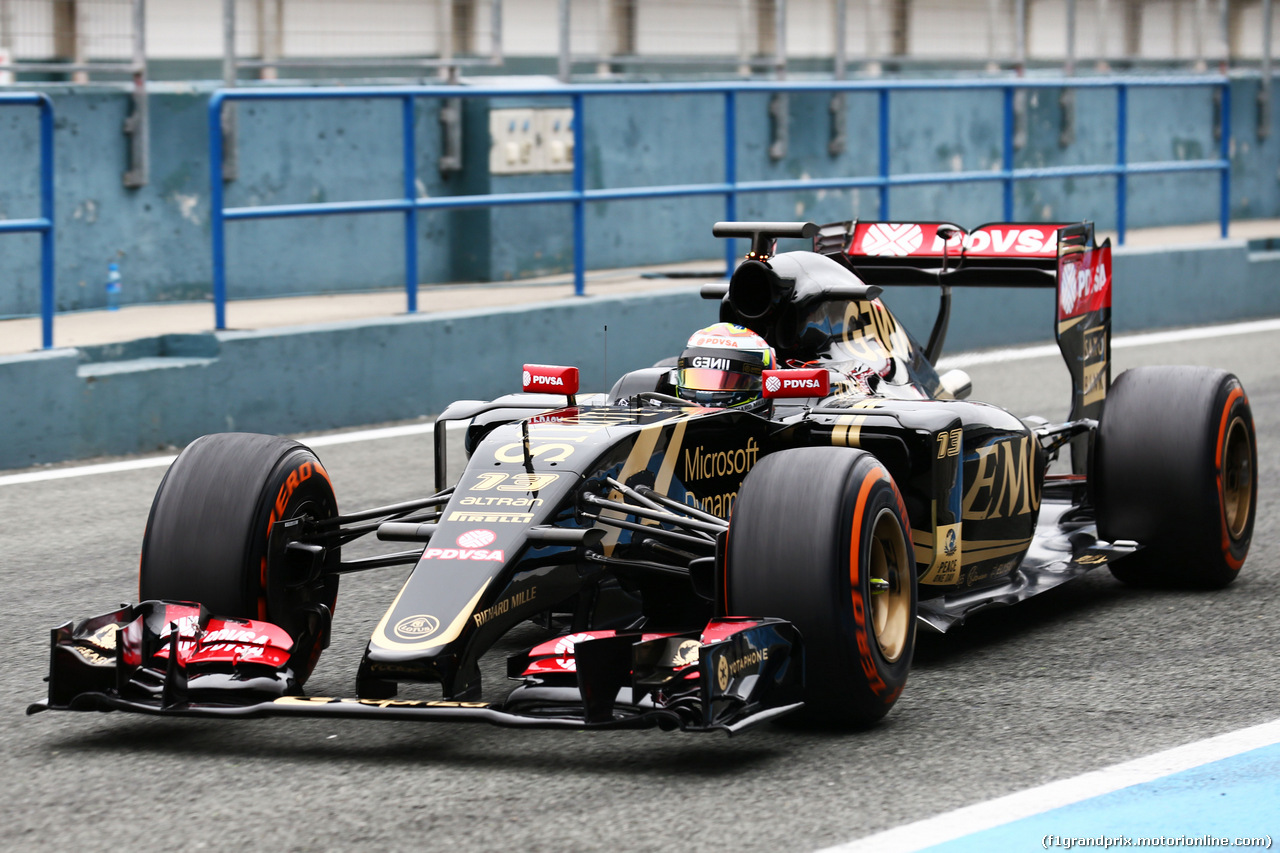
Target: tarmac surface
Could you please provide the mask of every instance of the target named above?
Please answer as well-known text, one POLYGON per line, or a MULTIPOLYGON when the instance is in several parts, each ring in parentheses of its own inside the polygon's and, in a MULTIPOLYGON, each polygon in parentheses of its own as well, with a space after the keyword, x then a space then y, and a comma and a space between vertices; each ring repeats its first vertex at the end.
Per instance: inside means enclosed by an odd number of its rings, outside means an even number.
MULTIPOLYGON (((54 328, 54 347, 72 347, 109 344, 168 334, 199 334, 214 329, 214 313, 211 301, 128 305, 116 311, 96 310, 56 314, 54 328)), ((229 329, 250 330, 403 315, 408 301, 403 289, 368 292, 228 301, 227 324, 229 329)), ((440 312, 539 303, 574 298, 571 275, 559 275, 510 283, 480 283, 420 286, 418 300, 420 313, 440 312)), ((692 290, 705 281, 723 280, 723 259, 711 259, 648 267, 588 272, 585 289, 588 295, 607 295, 671 289, 686 281, 692 290)), ((1125 246, 1142 247, 1220 242, 1219 223, 1128 230, 1125 246)), ((40 317, 0 320, 0 357, 38 350, 41 342, 40 317)), ((1241 220, 1230 223, 1229 239, 1238 240, 1280 237, 1280 220, 1241 220)), ((1115 234, 1098 232, 1097 241, 1110 237, 1115 245, 1115 234)))
MULTIPOLYGON (((1102 569, 1014 608, 983 613, 951 635, 921 637, 907 690, 885 721, 869 731, 848 733, 769 725, 734 737, 657 732, 586 733, 508 730, 477 726, 315 720, 171 721, 112 714, 22 714, 27 703, 43 695, 51 626, 108 610, 135 595, 138 546, 162 466, 0 486, 0 774, 11 781, 0 811, 0 849, 154 848, 157 839, 188 850, 421 850, 632 851, 813 850, 964 806, 1270 720, 1280 715, 1280 681, 1275 674, 1276 616, 1280 609, 1280 336, 1273 330, 1204 339, 1116 347, 1115 371, 1140 364, 1187 363, 1221 366, 1238 372, 1251 399, 1259 440, 1259 504, 1251 553, 1236 583, 1215 593, 1125 588, 1102 569)), ((420 434, 321 447, 344 511, 420 496, 432 481, 430 439, 420 434)), ((335 618, 335 637, 307 688, 315 695, 350 695, 363 646, 406 573, 401 568, 344 577, 335 618)), ((1037 348, 1003 362, 969 364, 975 398, 998 403, 1021 415, 1065 416, 1070 386, 1060 359, 1037 348)), ((504 647, 484 661, 487 682, 501 683, 504 647)), ((510 646, 540 639, 532 626, 510 646)), ((1040 838, 1028 838, 1014 849, 1039 849, 1040 838)))

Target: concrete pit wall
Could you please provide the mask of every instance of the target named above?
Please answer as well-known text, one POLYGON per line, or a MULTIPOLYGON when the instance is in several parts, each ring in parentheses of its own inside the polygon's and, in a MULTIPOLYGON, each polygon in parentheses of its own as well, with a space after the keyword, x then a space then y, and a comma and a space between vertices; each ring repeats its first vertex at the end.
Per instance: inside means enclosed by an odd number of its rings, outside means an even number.
MULTIPOLYGON (((106 87, 48 87, 56 109, 58 310, 102 308, 107 263, 120 262, 126 303, 209 298, 211 275, 206 109, 209 87, 154 83, 151 98, 151 181, 143 189, 125 189, 127 92, 106 87)), ((239 178, 225 186, 228 206, 392 198, 401 193, 399 104, 393 100, 239 104, 239 178)), ((228 277, 231 298, 389 288, 403 284, 403 218, 395 213, 227 223, 228 277)), ((589 97, 585 102, 587 183, 595 188, 723 180, 722 96, 589 97)), ((572 242, 568 205, 422 213, 418 219, 419 279, 424 282, 505 280, 570 270, 572 242)), ((830 95, 790 95, 787 154, 772 160, 768 95, 739 95, 737 161, 740 180, 875 174, 877 167, 877 100, 874 94, 848 94, 844 151, 831 155, 830 95)), ((1001 95, 997 92, 895 93, 890 101, 893 173, 997 169, 1001 155, 1001 95)), ((723 198, 704 198, 592 203, 587 210, 587 259, 592 269, 723 257, 708 225, 726 214, 723 198)), ((463 172, 440 173, 439 103, 422 98, 414 116, 420 195, 569 189, 570 175, 490 176, 487 110, 492 106, 565 106, 566 99, 512 98, 466 101, 463 172)), ((1216 157, 1214 98, 1209 88, 1130 90, 1127 158, 1131 161, 1216 157)), ((1077 90, 1072 137, 1065 142, 1057 90, 1027 94, 1026 144, 1017 151, 1018 167, 1115 162, 1115 93, 1077 90)), ((1272 109, 1271 136, 1259 142, 1255 121, 1256 80, 1233 82, 1232 216, 1280 216, 1280 106, 1272 109)), ((1129 227, 1179 224, 1217 219, 1219 194, 1217 174, 1135 176, 1129 183, 1129 227)), ((0 107, 0 218, 24 218, 38 215, 37 121, 34 107, 0 107)), ((1115 181, 1105 177, 1024 182, 1017 187, 1015 218, 1032 222, 1092 218, 1103 230, 1115 225, 1115 181)), ((892 218, 949 219, 968 226, 1001 218, 1001 188, 996 183, 900 188, 891 193, 892 218)), ((878 216, 878 193, 866 190, 741 195, 737 218, 829 221, 878 216)), ((35 235, 4 235, 0 237, 0 316, 31 315, 39 311, 39 247, 35 235)))
MULTIPOLYGON (((175 335, 107 347, 56 350, 0 359, 0 469, 68 459, 149 451, 186 443, 204 433, 233 430, 279 433, 327 429, 418 417, 438 412, 455 399, 490 398, 519 389, 520 365, 526 362, 579 365, 584 391, 605 390, 620 374, 677 353, 692 330, 717 320, 718 303, 700 299, 694 286, 634 295, 569 299, 539 306, 415 316, 264 331, 175 335)), ((1118 250, 1114 260, 1114 325, 1117 332, 1280 314, 1280 252, 1251 252, 1242 241, 1176 250, 1118 250), (1211 299, 1188 284, 1213 282, 1211 299)), ((1052 336, 1053 291, 957 290, 947 348, 948 352, 1044 340, 1052 336)), ((908 327, 924 337, 931 326, 938 296, 931 288, 888 288, 885 298, 908 327)))

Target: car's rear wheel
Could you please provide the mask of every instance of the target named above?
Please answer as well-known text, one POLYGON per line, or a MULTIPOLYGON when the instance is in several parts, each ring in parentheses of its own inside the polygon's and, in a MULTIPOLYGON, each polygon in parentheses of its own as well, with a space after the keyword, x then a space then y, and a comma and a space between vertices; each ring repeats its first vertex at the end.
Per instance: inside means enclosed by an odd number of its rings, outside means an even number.
POLYGON ((1110 567, 1120 581, 1138 585, 1174 585, 1213 588, 1225 586, 1236 577, 1249 550, 1257 503, 1257 463, 1256 436, 1248 399, 1237 377, 1224 371, 1204 367, 1158 366, 1131 369, 1121 374, 1108 392, 1095 447, 1095 496, 1100 536, 1107 540, 1136 540, 1143 548, 1110 567))
POLYGON ((830 724, 864 726, 883 718, 896 700, 906 681, 915 643, 917 591, 910 525, 903 501, 889 472, 875 457, 859 449, 815 447, 780 451, 762 459, 745 480, 733 508, 726 555, 727 608, 734 615, 783 617, 799 628, 804 644, 805 676, 805 716, 830 724))
POLYGON ((337 516, 337 503, 326 471, 312 451, 295 441, 267 435, 227 433, 202 436, 183 450, 164 477, 154 499, 143 540, 139 577, 140 598, 196 601, 218 616, 268 620, 287 630, 295 642, 309 641, 312 647, 299 650, 299 682, 305 681, 327 641, 328 617, 336 603, 338 576, 327 571, 341 561, 338 547, 316 553, 270 546, 272 526, 279 521, 307 517, 317 520, 337 516), (324 560, 318 573, 316 559, 324 560))

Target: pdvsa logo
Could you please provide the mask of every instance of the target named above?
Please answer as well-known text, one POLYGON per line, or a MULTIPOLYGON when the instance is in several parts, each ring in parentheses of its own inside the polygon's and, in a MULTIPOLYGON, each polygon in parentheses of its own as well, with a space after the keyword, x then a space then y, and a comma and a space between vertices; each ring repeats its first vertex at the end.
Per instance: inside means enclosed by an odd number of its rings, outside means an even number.
POLYGON ((564 388, 564 383, 560 376, 549 376, 536 374, 531 375, 526 371, 524 375, 524 381, 526 385, 530 385, 535 387, 542 386, 560 388, 564 388))
POLYGON ((768 398, 777 397, 821 397, 830 393, 830 379, 827 369, 793 369, 773 371, 764 371, 764 396, 768 398))
POLYGON ((871 256, 892 256, 901 257, 909 255, 917 251, 923 242, 923 232, 919 224, 876 223, 870 226, 862 238, 861 253, 871 256))
POLYGON ((496 535, 493 531, 485 529, 477 529, 465 532, 456 538, 456 544, 461 548, 483 548, 495 541, 496 535))

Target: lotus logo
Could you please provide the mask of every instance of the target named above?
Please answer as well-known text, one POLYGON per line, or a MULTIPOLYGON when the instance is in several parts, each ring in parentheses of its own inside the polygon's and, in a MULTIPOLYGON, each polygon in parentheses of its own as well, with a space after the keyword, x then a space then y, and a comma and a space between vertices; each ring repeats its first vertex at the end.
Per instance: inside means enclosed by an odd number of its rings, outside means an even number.
POLYGON ((396 636, 406 640, 418 640, 426 638, 434 634, 439 628, 439 621, 436 617, 429 615, 416 615, 403 619, 396 623, 393 630, 396 636))
POLYGON ((461 548, 473 549, 486 547, 496 540, 496 534, 492 531, 485 529, 477 529, 465 532, 457 537, 456 544, 461 548))
POLYGON ((771 393, 777 392, 782 386, 781 380, 776 376, 769 376, 765 383, 766 389, 771 393))

